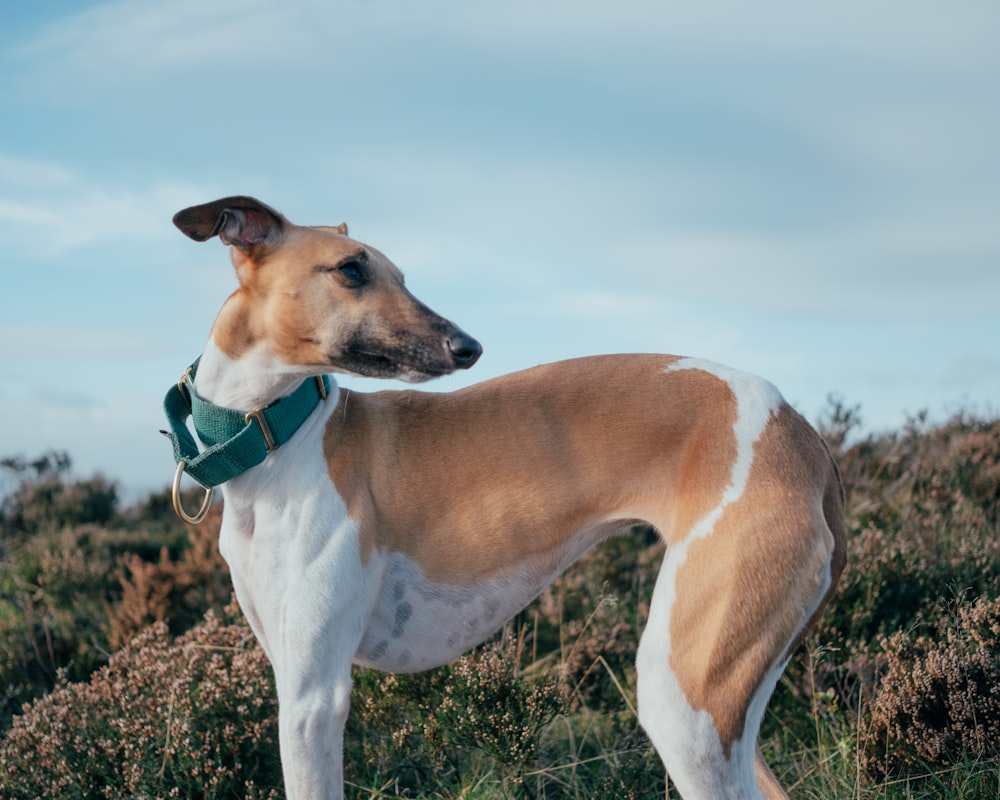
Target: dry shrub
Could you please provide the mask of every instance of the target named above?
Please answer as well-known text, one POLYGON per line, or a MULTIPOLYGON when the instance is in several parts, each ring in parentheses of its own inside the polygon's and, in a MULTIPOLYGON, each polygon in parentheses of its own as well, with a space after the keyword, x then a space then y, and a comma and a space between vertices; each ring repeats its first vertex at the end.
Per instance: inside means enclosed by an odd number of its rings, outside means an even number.
POLYGON ((575 710, 582 705, 590 707, 615 707, 626 683, 634 697, 637 639, 635 626, 619 618, 619 604, 608 597, 587 620, 574 619, 566 621, 564 628, 567 643, 562 664, 563 678, 571 690, 570 707, 575 710))
POLYGON ((883 642, 885 669, 872 702, 870 729, 863 731, 861 759, 870 775, 877 778, 924 774, 930 770, 949 767, 968 758, 1000 757, 1000 599, 982 599, 960 606, 938 641, 925 636, 915 638, 906 631, 897 632, 883 642))
MULTIPOLYGON (((279 798, 281 778, 277 737, 276 702, 270 665, 232 603, 220 617, 210 612, 199 626, 174 642, 165 623, 156 623, 138 634, 87 682, 72 683, 63 678, 51 694, 29 706, 0 742, 0 784, 4 800, 96 800, 106 798, 279 798)), ((501 782, 519 786, 524 772, 535 765, 541 731, 563 707, 563 689, 553 678, 535 677, 520 670, 523 639, 508 635, 441 669, 417 675, 393 675, 358 669, 351 717, 345 742, 348 780, 360 785, 384 785, 391 778, 402 797, 433 785, 446 792, 458 791, 461 777, 488 765, 501 782)))
POLYGON ((5 728, 9 718, 23 703, 53 686, 58 670, 65 670, 69 679, 83 679, 96 667, 106 662, 108 648, 107 604, 116 602, 118 584, 116 573, 123 554, 144 552, 145 544, 137 534, 85 525, 34 535, 17 547, 0 567, 0 685, 7 686, 0 729, 5 728))
POLYGON ((17 480, 17 487, 0 501, 0 556, 4 547, 37 533, 69 526, 87 524, 106 525, 116 516, 118 502, 118 490, 116 484, 98 473, 87 479, 68 480, 72 461, 66 453, 51 451, 33 460, 17 457, 0 458, 0 472, 6 472, 17 480))
POLYGON ((281 778, 278 762, 276 708, 269 664, 244 623, 237 622, 238 612, 233 603, 222 617, 209 613, 203 623, 173 644, 165 623, 149 627, 84 684, 62 681, 50 695, 27 708, 0 743, 0 780, 6 800, 93 800, 97 798, 278 798, 281 778))
POLYGON ((878 639, 920 622, 933 633, 951 596, 993 597, 1000 594, 1000 539, 997 535, 997 503, 1000 496, 1000 422, 981 422, 958 417, 944 425, 927 430, 922 418, 913 419, 901 433, 870 438, 851 447, 840 459, 846 485, 850 488, 848 523, 850 529, 848 563, 835 599, 820 621, 819 641, 835 644, 849 653, 867 652, 878 639))
POLYGON ((553 677, 533 678, 519 671, 520 656, 516 639, 508 635, 499 641, 455 662, 448 667, 449 675, 435 719, 445 737, 452 738, 461 746, 471 746, 482 750, 486 756, 509 765, 528 765, 536 756, 538 732, 563 708, 561 688, 553 677))
POLYGON ((551 656, 559 662, 563 679, 571 693, 571 706, 620 707, 622 682, 634 689, 636 647, 648 617, 650 600, 665 548, 656 532, 648 527, 636 526, 604 542, 583 556, 557 581, 548 587, 520 617, 533 629, 535 658, 551 656))
POLYGON ((18 545, 0 565, 0 728, 6 728, 10 716, 25 702, 52 688, 61 669, 69 680, 83 680, 95 669, 107 662, 107 655, 152 621, 167 621, 172 634, 181 634, 201 619, 208 608, 222 609, 231 594, 228 574, 217 548, 219 516, 217 509, 202 528, 172 529, 154 537, 147 530, 107 529, 86 524, 34 534, 18 545))
POLYGON ((150 561, 135 553, 124 556, 123 574, 120 579, 122 595, 120 599, 108 608, 110 644, 115 649, 121 647, 134 635, 151 623, 167 621, 173 634, 186 631, 209 609, 222 607, 230 596, 231 586, 225 564, 218 550, 218 535, 221 522, 221 509, 216 505, 201 526, 186 526, 190 545, 174 557, 166 546, 161 549, 158 561, 150 561))
POLYGON ((522 782, 524 771, 535 764, 540 731, 565 707, 562 687, 551 677, 533 677, 520 670, 522 640, 507 633, 501 638, 435 671, 410 675, 392 675, 369 670, 356 670, 352 710, 345 741, 347 778, 356 784, 375 785, 390 777, 397 792, 409 797, 408 790, 436 785, 456 791, 464 773, 476 771, 482 756, 491 761, 504 781, 522 782))

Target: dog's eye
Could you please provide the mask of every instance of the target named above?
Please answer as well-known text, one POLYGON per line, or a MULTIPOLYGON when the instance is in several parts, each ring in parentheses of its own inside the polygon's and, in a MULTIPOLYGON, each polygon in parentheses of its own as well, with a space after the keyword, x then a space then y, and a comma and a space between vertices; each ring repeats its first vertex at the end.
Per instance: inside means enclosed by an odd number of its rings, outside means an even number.
POLYGON ((363 265, 359 262, 355 261, 349 261, 336 268, 339 274, 349 286, 356 287, 361 285, 366 282, 365 274, 363 265))

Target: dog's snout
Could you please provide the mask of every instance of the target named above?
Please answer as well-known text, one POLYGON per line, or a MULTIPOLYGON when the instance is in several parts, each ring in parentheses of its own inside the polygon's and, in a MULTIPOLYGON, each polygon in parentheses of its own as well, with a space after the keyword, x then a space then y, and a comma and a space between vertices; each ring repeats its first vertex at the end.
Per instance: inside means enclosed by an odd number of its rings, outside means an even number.
POLYGON ((458 331, 447 339, 447 346, 456 367, 463 369, 471 367, 479 358, 482 353, 482 347, 479 342, 461 331, 458 331))

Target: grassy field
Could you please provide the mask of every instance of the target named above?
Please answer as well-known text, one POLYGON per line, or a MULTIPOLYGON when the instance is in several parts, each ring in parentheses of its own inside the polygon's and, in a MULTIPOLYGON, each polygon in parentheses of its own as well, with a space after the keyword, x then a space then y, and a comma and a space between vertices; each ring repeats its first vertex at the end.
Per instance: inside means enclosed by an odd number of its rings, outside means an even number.
MULTIPOLYGON (((50 452, 33 461, 11 458, 1 462, 7 477, 0 526, 0 798, 281 798, 275 702, 270 669, 230 597, 228 578, 214 545, 220 513, 196 530, 174 520, 165 492, 122 509, 114 485, 99 476, 72 478, 67 457, 50 452)), ((915 417, 899 432, 857 438, 857 410, 833 402, 820 426, 839 460, 849 493, 850 560, 838 594, 787 670, 770 705, 760 739, 765 756, 793 798, 1000 798, 1000 422, 960 415, 940 426, 915 417)), ((489 643, 443 669, 411 677, 356 670, 352 715, 346 738, 348 796, 359 798, 674 798, 663 769, 636 722, 634 656, 663 549, 652 532, 637 528, 590 553, 489 643)))

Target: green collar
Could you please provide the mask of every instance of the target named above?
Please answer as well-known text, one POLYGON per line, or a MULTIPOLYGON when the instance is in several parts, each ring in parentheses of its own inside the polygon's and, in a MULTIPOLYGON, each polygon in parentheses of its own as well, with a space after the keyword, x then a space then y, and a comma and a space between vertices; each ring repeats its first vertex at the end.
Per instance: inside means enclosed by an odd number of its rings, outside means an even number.
POLYGON ((168 391, 164 401, 164 408, 171 430, 162 432, 171 440, 178 469, 175 479, 175 491, 181 473, 185 472, 208 489, 230 480, 263 462, 268 453, 288 441, 327 396, 330 386, 329 376, 323 375, 305 381, 293 393, 268 405, 249 412, 244 412, 215 405, 198 396, 193 385, 198 363, 197 359, 177 383, 168 391), (195 430, 208 449, 201 453, 187 426, 187 418, 192 417, 195 430))

